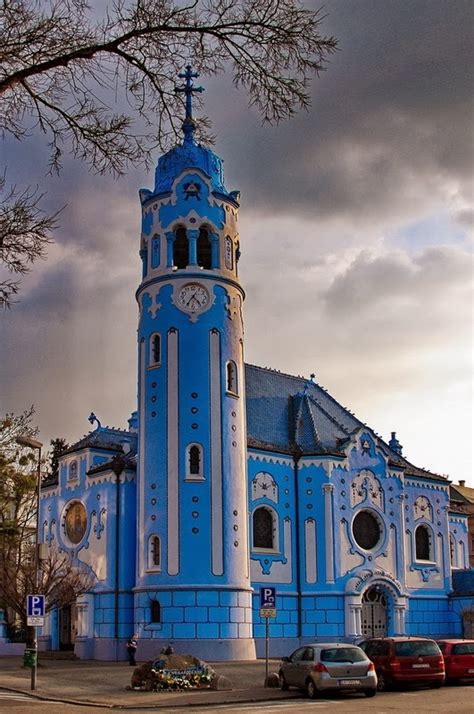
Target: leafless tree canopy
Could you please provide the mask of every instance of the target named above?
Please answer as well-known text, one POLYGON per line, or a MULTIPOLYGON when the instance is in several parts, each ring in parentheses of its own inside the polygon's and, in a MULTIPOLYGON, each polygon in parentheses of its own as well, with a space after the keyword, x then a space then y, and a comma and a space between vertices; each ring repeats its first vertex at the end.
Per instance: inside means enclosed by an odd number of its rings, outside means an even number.
POLYGON ((59 168, 64 146, 72 146, 72 151, 98 171, 123 172, 127 161, 142 161, 156 145, 166 149, 176 136, 182 111, 182 98, 174 92, 178 74, 189 61, 197 71, 207 75, 220 73, 229 66, 235 85, 247 89, 250 103, 258 108, 265 120, 273 122, 292 115, 297 108, 306 107, 309 101, 308 82, 313 75, 323 69, 327 57, 336 47, 335 38, 320 36, 320 13, 304 9, 297 0, 198 0, 185 4, 171 0, 119 0, 98 20, 83 0, 6 0, 3 5, 3 25, 0 37, 0 91, 3 95, 0 127, 21 140, 35 125, 47 134, 52 148, 52 168, 59 168), (116 113, 110 108, 117 100, 126 99, 130 111, 116 113))
POLYGON ((37 482, 36 455, 29 450, 18 446, 15 441, 17 436, 36 436, 37 430, 32 424, 34 410, 33 406, 20 415, 8 414, 0 420, 0 606, 15 614, 26 626, 26 596, 37 590, 46 596, 47 609, 70 604, 81 594, 91 589, 96 581, 89 567, 72 559, 69 553, 61 552, 53 546, 48 549, 48 556, 41 563, 39 582, 36 588, 35 565, 35 534, 37 511, 36 486, 37 482))
MULTIPOLYGON (((38 189, 27 188, 20 191, 15 186, 11 187, 5 195, 5 178, 0 178, 0 263, 4 272, 13 275, 23 275, 29 272, 34 261, 40 258, 45 258, 47 245, 52 242, 50 232, 57 224, 57 215, 45 215, 40 206, 42 195, 38 189)), ((6 277, 0 281, 0 307, 11 307, 14 297, 19 292, 20 280, 14 278, 6 277)))
MULTIPOLYGON (((183 96, 175 92, 177 77, 187 63, 205 76, 230 71, 235 85, 246 89, 250 104, 258 109, 264 121, 276 122, 309 105, 309 81, 324 68, 329 55, 336 49, 336 39, 320 35, 321 14, 303 8, 298 0, 140 0, 116 0, 101 16, 83 0, 3 0, 0 10, 0 134, 20 140, 37 130, 43 133, 50 147, 50 171, 60 171, 64 150, 70 151, 99 173, 122 174, 129 163, 148 162, 154 148, 167 149, 175 142, 183 115, 183 96)), ((3 201, 0 234, 0 262, 9 273, 27 273, 32 262, 44 254, 56 216, 39 216, 39 194, 29 188, 24 192, 9 191, 3 201)), ((0 306, 10 306, 20 281, 0 278, 0 306)), ((201 139, 210 140, 207 118, 201 118, 197 129, 201 139)))

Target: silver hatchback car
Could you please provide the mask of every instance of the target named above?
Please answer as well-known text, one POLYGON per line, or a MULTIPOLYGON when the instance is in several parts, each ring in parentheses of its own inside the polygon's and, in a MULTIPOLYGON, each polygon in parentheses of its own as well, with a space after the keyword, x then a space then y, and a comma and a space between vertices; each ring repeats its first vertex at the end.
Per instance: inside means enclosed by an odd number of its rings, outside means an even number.
POLYGON ((344 691, 349 690, 362 692, 368 697, 374 696, 377 691, 377 678, 373 664, 362 649, 354 645, 339 643, 316 643, 303 646, 294 651, 290 656, 282 659, 279 672, 280 688, 285 691, 291 686, 305 690, 310 698, 314 698, 321 692, 332 690, 344 691))

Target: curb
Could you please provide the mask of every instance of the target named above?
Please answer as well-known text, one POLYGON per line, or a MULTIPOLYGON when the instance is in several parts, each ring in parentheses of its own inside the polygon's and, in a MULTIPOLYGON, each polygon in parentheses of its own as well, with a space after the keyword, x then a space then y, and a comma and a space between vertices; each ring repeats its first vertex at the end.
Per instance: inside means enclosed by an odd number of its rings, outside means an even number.
POLYGON ((150 702, 141 704, 110 704, 85 700, 62 698, 29 692, 4 686, 0 686, 0 691, 6 691, 14 693, 22 694, 37 700, 42 701, 58 702, 78 706, 86 706, 98 708, 125 710, 142 710, 171 708, 179 706, 183 708, 193 707, 197 708, 220 705, 262 703, 271 702, 276 705, 287 702, 289 700, 300 699, 304 698, 301 694, 296 691, 288 693, 278 698, 265 698, 248 696, 243 698, 228 698, 218 702, 207 701, 184 702, 170 702, 170 701, 159 703, 150 702))

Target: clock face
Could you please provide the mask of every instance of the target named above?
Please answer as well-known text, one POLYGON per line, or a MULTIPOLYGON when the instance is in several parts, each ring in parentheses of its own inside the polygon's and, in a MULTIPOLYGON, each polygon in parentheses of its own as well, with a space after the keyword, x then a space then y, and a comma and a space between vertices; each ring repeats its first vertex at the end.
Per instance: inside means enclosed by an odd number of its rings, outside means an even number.
POLYGON ((188 283, 179 290, 177 298, 177 306, 181 309, 191 313, 195 313, 205 308, 209 303, 209 293, 202 285, 195 283, 188 283))

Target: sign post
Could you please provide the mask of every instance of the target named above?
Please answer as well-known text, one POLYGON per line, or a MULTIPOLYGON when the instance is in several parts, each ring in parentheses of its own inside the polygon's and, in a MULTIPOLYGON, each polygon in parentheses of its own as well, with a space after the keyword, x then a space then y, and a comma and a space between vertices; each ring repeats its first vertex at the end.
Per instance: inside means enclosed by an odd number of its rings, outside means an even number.
POLYGON ((34 635, 32 647, 25 650, 25 657, 24 659, 25 665, 31 667, 31 690, 35 690, 37 682, 37 656, 38 652, 37 631, 37 627, 44 627, 45 605, 45 596, 40 594, 27 595, 27 623, 28 627, 32 627, 34 631, 34 635))
POLYGON ((268 686, 269 668, 269 618, 275 618, 277 610, 276 607, 276 588, 270 586, 260 587, 260 617, 264 618, 266 623, 265 648, 265 686, 268 686))

